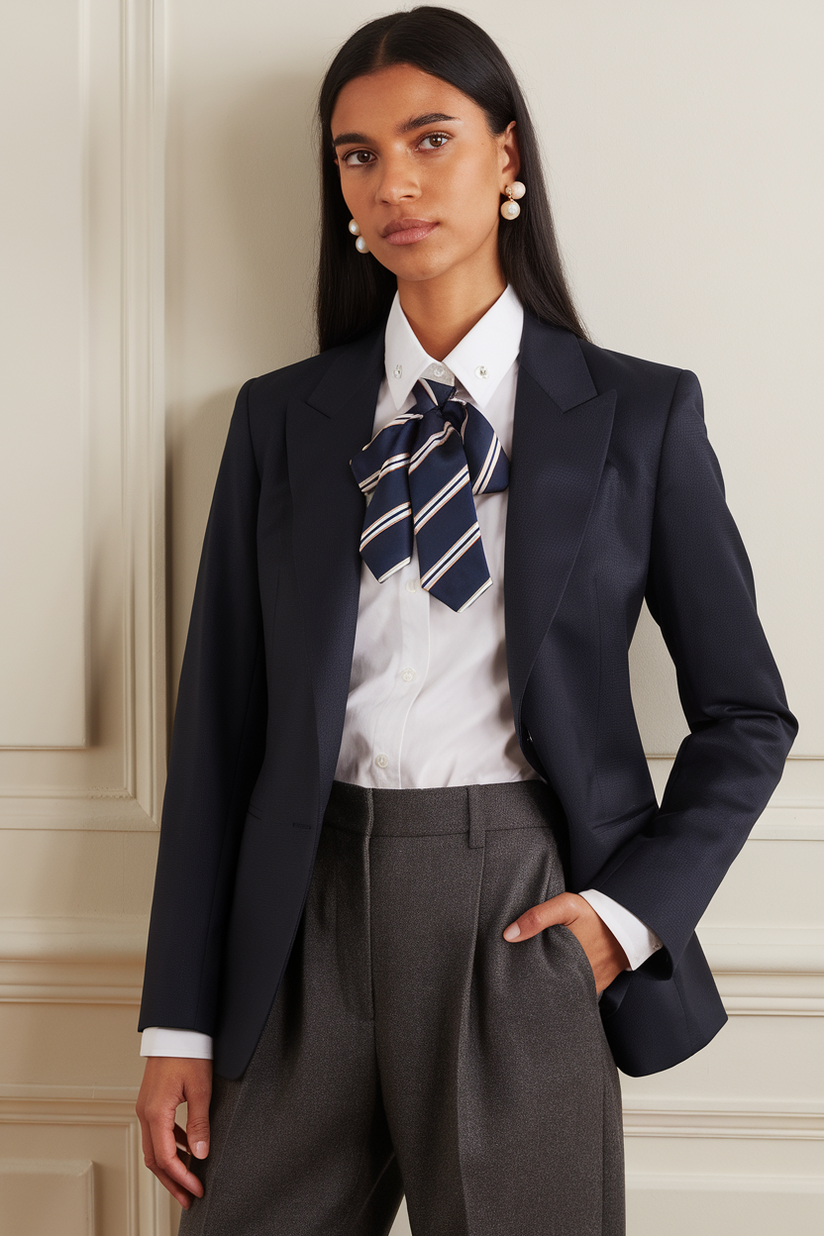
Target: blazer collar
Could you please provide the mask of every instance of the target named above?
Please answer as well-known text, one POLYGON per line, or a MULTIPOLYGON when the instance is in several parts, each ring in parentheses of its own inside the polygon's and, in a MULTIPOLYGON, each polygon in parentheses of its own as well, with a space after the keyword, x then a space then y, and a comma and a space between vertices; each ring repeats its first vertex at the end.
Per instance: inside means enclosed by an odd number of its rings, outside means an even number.
POLYGON ((349 344, 341 345, 333 350, 330 363, 323 376, 306 400, 309 406, 329 417, 338 415, 362 389, 365 385, 374 386, 377 397, 383 370, 385 320, 383 320, 365 335, 349 344))
POLYGON ((577 337, 569 331, 544 324, 525 311, 519 361, 520 369, 526 370, 561 411, 565 412, 595 397, 597 393, 577 337))

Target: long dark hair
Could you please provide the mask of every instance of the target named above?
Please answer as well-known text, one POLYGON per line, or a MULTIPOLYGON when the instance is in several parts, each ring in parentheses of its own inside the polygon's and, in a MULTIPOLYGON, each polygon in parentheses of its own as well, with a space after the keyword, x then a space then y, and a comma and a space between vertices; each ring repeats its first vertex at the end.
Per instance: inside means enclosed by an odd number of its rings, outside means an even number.
POLYGON ((351 80, 390 65, 409 64, 442 79, 468 95, 485 113, 490 132, 498 136, 515 119, 520 153, 520 179, 528 186, 517 222, 498 227, 499 254, 503 273, 526 309, 542 322, 567 328, 580 337, 587 338, 567 286, 554 229, 535 131, 523 96, 512 69, 492 39, 470 19, 450 9, 427 5, 372 20, 356 31, 338 51, 323 80, 318 101, 318 112, 322 197, 322 222, 316 307, 319 348, 323 350, 359 338, 387 314, 397 287, 396 277, 371 255, 358 255, 348 228, 349 214, 343 198, 332 145, 331 119, 339 91, 351 80))

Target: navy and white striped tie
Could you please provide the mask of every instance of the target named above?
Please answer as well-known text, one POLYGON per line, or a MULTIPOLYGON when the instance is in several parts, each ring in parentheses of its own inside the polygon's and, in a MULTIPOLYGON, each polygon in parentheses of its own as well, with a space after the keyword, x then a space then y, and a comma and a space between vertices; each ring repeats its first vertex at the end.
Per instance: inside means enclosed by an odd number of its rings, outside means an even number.
POLYGON ((479 410, 466 402, 452 399, 456 387, 421 378, 415 385, 416 405, 381 429, 350 463, 362 492, 369 498, 360 545, 361 556, 380 583, 412 560, 413 534, 417 545, 422 587, 458 613, 469 606, 491 585, 475 508, 474 495, 505 490, 508 483, 508 460, 492 427, 479 410))

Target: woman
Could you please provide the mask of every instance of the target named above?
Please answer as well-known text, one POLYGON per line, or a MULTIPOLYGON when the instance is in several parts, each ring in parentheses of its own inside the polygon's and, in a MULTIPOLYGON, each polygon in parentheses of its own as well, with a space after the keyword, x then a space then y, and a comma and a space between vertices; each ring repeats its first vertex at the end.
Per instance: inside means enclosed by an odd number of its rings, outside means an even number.
POLYGON ((623 1167, 617 1065, 635 1075, 667 1068, 705 1046, 726 1018, 693 928, 774 788, 797 727, 757 616, 750 566, 726 504, 694 374, 605 351, 587 342, 563 280, 530 117, 508 64, 480 28, 451 10, 426 7, 369 22, 345 43, 326 74, 320 98, 323 223, 318 298, 320 355, 245 384, 237 400, 208 525, 181 680, 165 805, 141 1019, 148 1062, 139 1105, 147 1163, 185 1208, 185 1233, 387 1233, 404 1192, 414 1234, 622 1233, 623 1167), (658 807, 632 711, 626 653, 644 596, 668 643, 690 729, 658 807), (173 1129, 175 1107, 188 1100, 187 1131, 173 1129))

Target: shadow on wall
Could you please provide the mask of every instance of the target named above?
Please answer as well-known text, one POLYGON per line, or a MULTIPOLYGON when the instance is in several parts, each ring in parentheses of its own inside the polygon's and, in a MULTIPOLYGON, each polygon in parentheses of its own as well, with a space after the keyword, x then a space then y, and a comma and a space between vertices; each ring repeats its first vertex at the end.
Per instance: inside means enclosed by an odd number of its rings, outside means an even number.
POLYGON ((201 545, 213 488, 237 391, 246 379, 296 361, 315 352, 314 295, 319 203, 314 110, 320 75, 303 73, 248 81, 230 94, 223 88, 171 104, 167 176, 167 358, 169 405, 167 412, 167 579, 171 621, 170 696, 175 694, 201 545))
POLYGON ((296 360, 314 349, 313 305, 319 199, 314 112, 319 79, 316 74, 301 73, 245 83, 242 94, 216 91, 186 103, 198 113, 171 127, 167 159, 167 252, 170 278, 167 301, 171 351, 198 325, 203 333, 192 342, 195 349, 209 347, 210 326, 219 323, 222 329, 215 343, 221 353, 237 359, 238 369, 245 376, 296 360), (213 303, 198 303, 205 294, 213 303))

